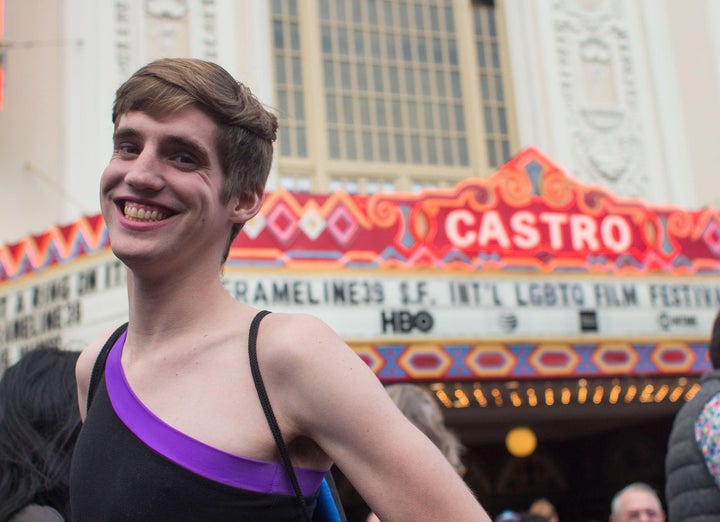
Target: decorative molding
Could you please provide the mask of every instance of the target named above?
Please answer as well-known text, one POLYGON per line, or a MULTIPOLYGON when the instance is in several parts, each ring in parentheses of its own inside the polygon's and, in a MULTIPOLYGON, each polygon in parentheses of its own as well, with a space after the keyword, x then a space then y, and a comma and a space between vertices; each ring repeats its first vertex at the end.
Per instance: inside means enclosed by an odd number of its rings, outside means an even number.
POLYGON ((575 0, 556 0, 553 13, 556 58, 568 137, 572 145, 572 169, 577 176, 587 182, 600 184, 619 194, 636 197, 645 194, 650 183, 645 158, 647 148, 643 134, 641 112, 639 104, 639 79, 635 66, 633 41, 630 36, 633 29, 627 15, 628 4, 618 0, 596 0, 579 2, 575 0))
POLYGON ((199 12, 200 19, 199 21, 201 37, 201 54, 202 58, 212 61, 218 61, 219 57, 218 40, 219 29, 218 16, 218 6, 216 0, 202 0, 199 12))
POLYGON ((350 346, 384 382, 423 381, 471 381, 482 380, 486 382, 501 380, 534 381, 583 378, 594 379, 620 377, 638 377, 699 376, 711 369, 706 342, 667 341, 634 343, 616 342, 596 342, 488 343, 467 344, 457 343, 387 343, 367 344, 350 342, 350 346))
POLYGON ((174 20, 179 20, 185 18, 188 13, 188 6, 186 0, 146 0, 145 5, 145 11, 148 16, 174 20))
POLYGON ((186 0, 145 0, 145 27, 148 44, 149 59, 169 56, 188 55, 189 10, 186 0))
POLYGON ((130 76, 134 71, 133 48, 133 33, 134 35, 132 13, 133 9, 131 0, 117 0, 114 2, 115 34, 115 58, 120 79, 124 79, 130 76))
MULTIPOLYGON (((564 273, 639 276, 658 274, 717 276, 720 272, 720 213, 715 209, 690 210, 678 207, 649 206, 641 200, 617 197, 600 186, 580 184, 536 149, 525 149, 489 178, 468 178, 453 188, 426 190, 419 194, 393 192, 354 196, 341 191, 330 194, 314 195, 278 190, 268 194, 261 212, 246 224, 232 246, 226 265, 230 271, 244 266, 333 269, 430 269, 443 271, 554 274, 564 273)), ((51 227, 46 233, 0 248, 0 282, 15 279, 105 248, 109 245, 101 214, 61 227, 51 227)))

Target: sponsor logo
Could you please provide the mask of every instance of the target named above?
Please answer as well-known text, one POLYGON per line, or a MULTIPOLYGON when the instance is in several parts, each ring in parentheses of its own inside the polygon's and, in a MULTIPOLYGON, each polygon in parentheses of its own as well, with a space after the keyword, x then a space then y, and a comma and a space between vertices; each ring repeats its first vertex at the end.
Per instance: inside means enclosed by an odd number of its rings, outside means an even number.
POLYGON ((516 330, 518 326, 519 321, 516 315, 510 312, 502 312, 499 317, 499 325, 502 330, 506 332, 512 332, 516 330))
POLYGON ((658 316, 658 323, 660 328, 665 331, 675 327, 696 327, 698 324, 696 316, 688 315, 673 315, 663 312, 658 316))
POLYGON ((434 318, 429 312, 422 310, 414 314, 406 310, 395 310, 391 311, 381 311, 381 323, 383 333, 408 333, 414 330, 422 332, 428 332, 433 328, 434 322, 434 318))
POLYGON ((580 328, 581 332, 598 332, 598 328, 597 313, 595 310, 580 310, 579 315, 580 328))

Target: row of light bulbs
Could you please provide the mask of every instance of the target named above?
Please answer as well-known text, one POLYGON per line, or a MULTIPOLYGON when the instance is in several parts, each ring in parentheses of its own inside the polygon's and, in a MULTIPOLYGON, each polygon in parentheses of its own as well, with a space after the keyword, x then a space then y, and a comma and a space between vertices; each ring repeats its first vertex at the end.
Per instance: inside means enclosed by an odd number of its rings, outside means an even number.
POLYGON ((699 386, 697 381, 682 377, 674 380, 637 383, 632 381, 624 382, 619 379, 589 381, 585 379, 579 379, 575 382, 562 384, 552 383, 545 384, 531 383, 521 385, 519 381, 513 381, 502 383, 484 384, 480 383, 447 385, 443 383, 434 383, 429 386, 440 402, 447 408, 465 408, 476 405, 482 408, 511 406, 516 407, 557 406, 576 404, 584 405, 650 403, 688 401, 698 392, 699 386))

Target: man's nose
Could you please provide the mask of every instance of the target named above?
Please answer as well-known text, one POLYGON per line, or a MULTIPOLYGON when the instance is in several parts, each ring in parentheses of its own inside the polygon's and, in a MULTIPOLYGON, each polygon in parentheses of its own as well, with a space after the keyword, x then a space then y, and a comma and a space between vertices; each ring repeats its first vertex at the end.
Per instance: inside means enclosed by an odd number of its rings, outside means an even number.
POLYGON ((163 171, 163 163, 153 151, 145 149, 131 163, 125 175, 125 180, 127 184, 139 190, 146 190, 159 191, 164 187, 165 181, 163 171))

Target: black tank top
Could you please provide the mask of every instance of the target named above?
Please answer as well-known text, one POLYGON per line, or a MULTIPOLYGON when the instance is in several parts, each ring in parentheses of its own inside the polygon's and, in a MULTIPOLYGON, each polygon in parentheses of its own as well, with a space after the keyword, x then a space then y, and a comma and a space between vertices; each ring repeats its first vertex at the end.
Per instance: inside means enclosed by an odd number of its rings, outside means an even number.
MULTIPOLYGON (((163 423, 139 403, 124 379, 120 362, 124 334, 110 352, 104 377, 100 383, 75 447, 71 469, 70 491, 73 520, 78 522, 203 521, 299 521, 305 519, 281 464, 264 462, 233 456, 193 440, 163 423)), ((317 490, 326 471, 295 469, 309 508, 313 510, 317 500, 317 490)))

